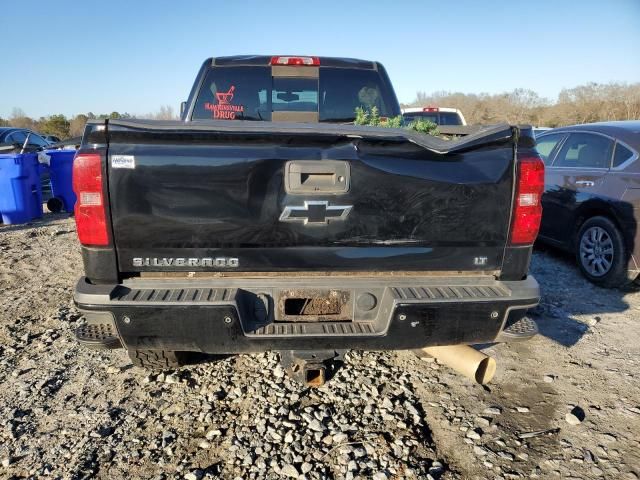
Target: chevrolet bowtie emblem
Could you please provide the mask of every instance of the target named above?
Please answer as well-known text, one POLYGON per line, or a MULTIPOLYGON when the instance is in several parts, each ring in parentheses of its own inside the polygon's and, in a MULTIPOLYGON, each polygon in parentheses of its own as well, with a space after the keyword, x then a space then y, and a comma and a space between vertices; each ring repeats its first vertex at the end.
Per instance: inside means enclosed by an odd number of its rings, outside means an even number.
POLYGON ((352 206, 343 206, 331 205, 326 201, 305 201, 303 206, 286 206, 283 211, 280 217, 280 221, 289 222, 301 222, 305 225, 325 225, 332 221, 344 220, 352 209, 352 206))

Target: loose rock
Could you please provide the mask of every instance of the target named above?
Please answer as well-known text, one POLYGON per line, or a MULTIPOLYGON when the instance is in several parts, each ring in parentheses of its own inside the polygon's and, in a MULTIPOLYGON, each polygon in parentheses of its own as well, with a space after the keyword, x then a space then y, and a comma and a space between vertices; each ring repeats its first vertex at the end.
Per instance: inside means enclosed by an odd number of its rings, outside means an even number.
POLYGON ((293 465, 289 464, 285 464, 281 469, 281 474, 287 477, 296 478, 300 475, 297 469, 293 465))

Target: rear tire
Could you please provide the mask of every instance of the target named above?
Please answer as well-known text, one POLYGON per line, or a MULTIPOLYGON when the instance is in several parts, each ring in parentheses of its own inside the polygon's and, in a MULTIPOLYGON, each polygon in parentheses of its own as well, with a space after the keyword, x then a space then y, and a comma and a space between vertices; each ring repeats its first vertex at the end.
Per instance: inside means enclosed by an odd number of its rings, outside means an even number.
POLYGON ((152 370, 161 370, 178 368, 187 364, 189 356, 189 352, 161 350, 126 350, 134 366, 152 370))
POLYGON ((597 285, 609 288, 622 287, 630 282, 627 273, 627 265, 628 253, 622 234, 618 228, 609 218, 597 216, 586 220, 579 230, 576 241, 575 250, 576 260, 583 274, 588 280, 597 285))

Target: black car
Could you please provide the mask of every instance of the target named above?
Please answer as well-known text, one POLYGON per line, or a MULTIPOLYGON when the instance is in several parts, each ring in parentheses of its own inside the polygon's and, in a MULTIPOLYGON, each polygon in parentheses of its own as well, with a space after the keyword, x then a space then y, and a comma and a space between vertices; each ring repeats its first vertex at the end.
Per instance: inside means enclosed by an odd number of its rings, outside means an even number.
POLYGON ((13 127, 0 127, 0 146, 9 146, 13 145, 20 148, 25 147, 25 151, 32 151, 47 147, 50 143, 40 135, 28 129, 17 128, 13 127))
MULTIPOLYGON (((0 127, 0 153, 14 152, 24 150, 26 152, 31 152, 38 151, 49 146, 50 142, 40 135, 30 130, 26 129, 11 127, 0 127)), ((48 170, 41 173, 41 180, 43 199, 46 202, 51 196, 51 191, 50 180, 48 170)))
POLYGON ((543 215, 539 238, 544 241, 575 253, 578 264, 586 277, 594 283, 609 287, 620 286, 638 278, 640 271, 640 237, 637 224, 640 217, 640 163, 638 159, 640 148, 640 121, 616 121, 572 126, 551 130, 537 138, 537 148, 546 165, 545 192, 542 199, 543 215))

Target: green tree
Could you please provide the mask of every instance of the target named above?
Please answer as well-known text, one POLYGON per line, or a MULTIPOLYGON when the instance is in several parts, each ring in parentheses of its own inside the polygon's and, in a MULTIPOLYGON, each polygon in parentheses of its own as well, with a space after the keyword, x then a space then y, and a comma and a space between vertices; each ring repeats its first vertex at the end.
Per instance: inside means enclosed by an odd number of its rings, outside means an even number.
POLYGON ((360 125, 393 128, 405 128, 417 131, 425 134, 437 136, 439 132, 436 124, 432 122, 420 119, 407 124, 405 124, 401 115, 389 118, 379 116, 378 108, 374 106, 370 109, 366 109, 361 107, 356 107, 354 125, 360 125))
POLYGON ((133 116, 128 113, 122 113, 115 111, 114 111, 109 114, 101 114, 96 117, 99 119, 122 119, 133 118, 131 117, 133 116))
POLYGON ((50 117, 43 119, 40 123, 40 132, 46 134, 50 135, 54 135, 60 138, 67 138, 69 135, 70 123, 64 115, 60 114, 56 115, 51 115, 50 117))

